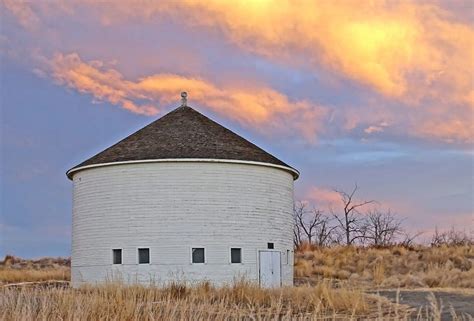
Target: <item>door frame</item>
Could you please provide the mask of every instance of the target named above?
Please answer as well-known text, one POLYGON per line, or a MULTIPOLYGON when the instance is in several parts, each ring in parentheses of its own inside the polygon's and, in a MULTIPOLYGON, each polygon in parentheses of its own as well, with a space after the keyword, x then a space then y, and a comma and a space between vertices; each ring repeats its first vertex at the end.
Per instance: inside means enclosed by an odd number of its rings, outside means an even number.
POLYGON ((257 268, 258 276, 258 281, 260 288, 262 285, 261 286, 260 274, 261 276, 260 269, 260 252, 279 252, 280 254, 280 280, 279 285, 281 288, 282 284, 282 273, 282 255, 280 250, 276 249, 264 249, 260 250, 257 250, 257 264, 258 270, 257 268))

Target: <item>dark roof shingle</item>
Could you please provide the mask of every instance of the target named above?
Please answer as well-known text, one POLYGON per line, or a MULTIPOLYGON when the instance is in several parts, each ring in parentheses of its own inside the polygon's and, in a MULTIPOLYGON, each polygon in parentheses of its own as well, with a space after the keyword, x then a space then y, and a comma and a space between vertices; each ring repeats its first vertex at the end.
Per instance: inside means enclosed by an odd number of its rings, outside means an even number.
MULTIPOLYGON (((108 163, 128 161, 165 159, 212 159, 239 160, 260 162, 283 166, 294 169, 267 152, 188 106, 183 106, 174 110, 117 143, 69 170, 67 174, 70 179, 72 171, 84 166, 108 163)), ((296 172, 294 175, 297 179, 296 172)))

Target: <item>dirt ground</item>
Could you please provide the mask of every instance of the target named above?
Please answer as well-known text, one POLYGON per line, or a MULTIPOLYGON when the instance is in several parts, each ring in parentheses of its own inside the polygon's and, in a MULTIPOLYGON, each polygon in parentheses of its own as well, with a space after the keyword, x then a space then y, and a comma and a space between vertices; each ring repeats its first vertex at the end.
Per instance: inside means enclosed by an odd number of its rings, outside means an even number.
MULTIPOLYGON (((434 294, 439 307, 441 307, 441 320, 453 320, 452 309, 456 310, 456 315, 462 320, 474 320, 474 293, 470 291, 442 290, 438 289, 434 290, 400 290, 399 295, 399 303, 408 305, 416 310, 415 315, 420 312, 424 315, 427 308, 428 310, 432 304, 429 299, 430 293, 434 294)), ((397 295, 397 290, 382 290, 374 292, 391 300, 395 303, 397 295)))

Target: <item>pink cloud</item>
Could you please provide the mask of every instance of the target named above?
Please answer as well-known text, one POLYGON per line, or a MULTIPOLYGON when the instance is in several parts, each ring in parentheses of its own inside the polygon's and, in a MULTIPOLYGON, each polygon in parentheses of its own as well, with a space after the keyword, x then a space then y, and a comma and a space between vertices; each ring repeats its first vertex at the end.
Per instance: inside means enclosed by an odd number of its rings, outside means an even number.
MULTIPOLYGON (((65 2, 60 0, 44 2, 31 2, 4 0, 4 7, 37 37, 41 37, 51 21, 66 15, 78 23, 100 22, 107 29, 130 27, 154 28, 164 17, 209 37, 222 38, 241 51, 260 55, 271 61, 290 66, 303 66, 309 73, 323 71, 346 78, 379 94, 381 98, 357 105, 349 105, 342 108, 314 107, 319 104, 304 99, 294 100, 263 85, 237 85, 235 79, 225 80, 229 85, 223 85, 202 76, 193 54, 186 53, 178 66, 169 81, 175 83, 196 80, 193 84, 200 88, 200 81, 212 86, 214 103, 208 103, 209 108, 247 125, 258 128, 263 122, 271 127, 285 128, 287 123, 292 123, 287 132, 295 132, 310 140, 322 133, 350 134, 355 130, 362 135, 379 137, 385 134, 407 136, 430 141, 469 145, 474 141, 474 90, 472 86, 474 27, 456 19, 456 15, 437 2, 362 2, 358 1, 324 2, 303 1, 298 3, 288 2, 261 1, 230 4, 224 1, 200 1, 151 2, 119 1, 113 6, 94 1, 65 2), (334 115, 332 124, 321 121, 328 112, 334 115), (264 97, 274 104, 271 109, 255 97, 264 97), (284 106, 293 106, 288 110, 297 110, 300 115, 292 115, 284 106), (183 76, 189 68, 195 71, 191 76, 183 76), (225 101, 219 108, 215 105, 223 96, 225 101), (91 14, 86 17, 81 15, 84 10, 91 14), (230 106, 230 102, 237 104, 237 109, 230 106)), ((154 79, 163 82, 164 74, 145 74, 142 81, 129 79, 123 75, 134 67, 119 65, 109 68, 82 61, 83 65, 75 65, 75 75, 66 75, 65 67, 54 77, 59 83, 84 93, 93 94, 96 99, 108 101, 136 113, 151 115, 158 112, 157 104, 170 102, 161 91, 158 98, 157 89, 152 93, 145 89, 154 79), (100 75, 104 71, 109 80, 117 77, 116 82, 104 82, 100 75), (140 103, 142 94, 149 103, 140 103)), ((178 56, 183 49, 164 44, 169 55, 178 56)), ((61 30, 53 30, 59 47, 61 38, 70 37, 61 30)), ((116 45, 115 50, 131 51, 125 41, 116 45)), ((57 58, 56 64, 74 63, 70 55, 61 61, 57 58)), ((145 60, 155 61, 157 57, 144 57, 145 60)), ((101 60, 113 61, 115 56, 101 60)))
POLYGON ((333 207, 340 204, 341 200, 340 194, 333 190, 328 188, 322 187, 311 186, 308 191, 304 195, 305 200, 315 204, 318 207, 328 208, 333 207))
POLYGON ((77 53, 65 54, 58 53, 51 59, 41 58, 44 67, 40 74, 48 75, 57 83, 82 93, 89 94, 99 101, 107 101, 134 113, 149 115, 156 115, 163 105, 178 104, 181 91, 188 91, 190 104, 196 103, 217 113, 263 132, 283 132, 287 134, 297 132, 312 143, 324 127, 322 122, 327 112, 325 107, 303 100, 293 100, 283 94, 265 86, 258 86, 246 87, 241 85, 237 86, 219 86, 208 80, 197 77, 182 76, 176 74, 164 73, 148 75, 136 80, 127 79, 117 70, 100 61, 83 61, 77 53))

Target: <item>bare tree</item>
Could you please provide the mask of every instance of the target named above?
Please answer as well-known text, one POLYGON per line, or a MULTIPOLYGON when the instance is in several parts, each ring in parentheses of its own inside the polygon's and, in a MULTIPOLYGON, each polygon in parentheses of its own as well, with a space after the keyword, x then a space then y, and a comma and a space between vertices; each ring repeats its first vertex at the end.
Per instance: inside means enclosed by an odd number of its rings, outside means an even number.
POLYGON ((300 220, 299 218, 303 216, 303 213, 305 206, 302 202, 299 202, 294 204, 293 215, 294 222, 293 226, 294 236, 293 241, 294 239, 294 244, 295 248, 299 247, 302 243, 303 233, 302 234, 302 229, 300 225, 300 220))
POLYGON ((316 244, 320 246, 329 245, 331 238, 331 234, 335 227, 330 226, 330 218, 320 210, 314 207, 310 210, 305 202, 299 202, 295 204, 294 211, 294 240, 295 246, 298 246, 305 240, 310 243, 316 244))
POLYGON ((374 200, 358 202, 354 200, 358 187, 356 183, 353 189, 350 193, 339 190, 335 190, 340 196, 343 208, 342 213, 338 214, 331 210, 333 216, 336 220, 339 228, 343 234, 346 245, 352 245, 356 240, 365 238, 365 227, 363 218, 359 210, 362 207, 375 202, 374 200))
POLYGON ((314 243, 319 246, 327 246, 334 242, 335 241, 333 235, 334 230, 338 227, 336 226, 332 226, 331 223, 331 219, 329 216, 325 215, 321 215, 320 219, 320 223, 317 225, 316 232, 314 240, 314 243))
POLYGON ((443 244, 447 244, 447 236, 445 233, 439 232, 438 228, 439 227, 435 226, 435 230, 432 236, 430 244, 432 246, 440 246, 443 244))
POLYGON ((313 235, 314 237, 316 227, 319 223, 319 219, 322 214, 321 212, 316 210, 312 211, 307 209, 307 204, 303 202, 298 202, 295 206, 294 216, 295 220, 295 224, 300 234, 300 241, 303 236, 310 243, 312 243, 313 235))
POLYGON ((439 246, 444 245, 455 246, 470 245, 474 244, 474 238, 468 235, 465 231, 455 230, 453 225, 450 230, 442 232, 438 231, 438 227, 436 226, 430 242, 431 246, 439 246))
POLYGON ((413 233, 405 231, 403 231, 401 232, 402 236, 402 240, 397 244, 406 248, 410 248, 414 246, 415 239, 419 237, 419 236, 423 234, 423 232, 413 232, 413 233))
POLYGON ((390 209, 385 212, 381 211, 378 209, 374 209, 368 211, 366 215, 364 229, 364 237, 371 245, 380 246, 386 246, 394 243, 396 237, 402 233, 401 220, 396 218, 392 213, 390 209))
POLYGON ((302 241, 301 239, 301 235, 297 226, 294 224, 293 234, 293 239, 294 247, 297 248, 301 245, 302 241))

